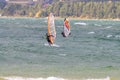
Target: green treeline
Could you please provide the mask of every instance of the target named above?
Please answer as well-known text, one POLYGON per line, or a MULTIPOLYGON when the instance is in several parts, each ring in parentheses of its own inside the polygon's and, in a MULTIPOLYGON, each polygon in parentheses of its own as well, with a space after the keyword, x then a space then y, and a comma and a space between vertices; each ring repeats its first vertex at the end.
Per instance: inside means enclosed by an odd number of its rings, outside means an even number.
POLYGON ((102 2, 104 3, 100 2, 77 2, 69 3, 57 2, 59 3, 55 3, 51 5, 50 5, 47 7, 45 12, 43 13, 47 13, 46 14, 50 12, 53 12, 56 16, 67 17, 65 16, 78 17, 82 18, 97 19, 101 19, 112 18, 110 19, 120 18, 120 2, 102 2))
POLYGON ((44 6, 40 4, 28 5, 12 4, 7 4, 4 8, 0 9, 0 14, 2 14, 4 16, 19 16, 36 17, 45 17, 49 14, 47 13, 53 12, 55 16, 60 17, 77 17, 89 19, 120 19, 120 3, 119 1, 111 2, 107 1, 103 2, 94 2, 90 1, 92 2, 71 2, 73 3, 69 2, 57 2, 50 4, 46 6, 44 6))

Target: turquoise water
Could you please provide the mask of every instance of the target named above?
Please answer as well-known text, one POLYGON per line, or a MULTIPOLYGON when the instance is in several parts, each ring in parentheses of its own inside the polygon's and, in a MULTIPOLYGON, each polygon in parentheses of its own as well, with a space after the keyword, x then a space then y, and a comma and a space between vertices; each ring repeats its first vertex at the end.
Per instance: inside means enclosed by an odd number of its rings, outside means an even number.
MULTIPOLYGON (((90 79, 96 79, 100 78, 102 80, 109 80, 105 77, 109 77, 112 80, 120 80, 120 28, 120 21, 95 20, 70 20, 71 28, 71 34, 68 38, 63 38, 61 34, 62 29, 63 21, 64 20, 60 19, 55 20, 55 22, 57 33, 55 44, 59 45, 61 47, 53 47, 43 45, 47 42, 45 38, 45 35, 47 31, 47 19, 25 18, 1 18, 0 21, 0 76, 3 77, 8 77, 15 76, 26 77, 30 78, 31 77, 35 79, 40 77, 43 78, 48 78, 53 76, 57 78, 58 79, 59 77, 65 79, 75 80, 90 79), (101 78, 106 78, 104 79, 101 78)), ((55 79, 46 79, 49 80, 57 80, 55 79)))

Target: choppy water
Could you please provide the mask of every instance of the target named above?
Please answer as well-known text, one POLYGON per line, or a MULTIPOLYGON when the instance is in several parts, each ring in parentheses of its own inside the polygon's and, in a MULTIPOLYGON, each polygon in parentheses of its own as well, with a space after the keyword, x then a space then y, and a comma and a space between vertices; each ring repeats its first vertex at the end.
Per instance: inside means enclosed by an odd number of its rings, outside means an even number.
POLYGON ((61 47, 51 47, 43 45, 47 42, 45 38, 45 35, 47 31, 47 20, 45 19, 25 18, 23 19, 13 18, 1 18, 0 21, 0 77, 9 80, 65 80, 63 79, 72 80, 120 80, 120 26, 120 21, 114 21, 92 20, 70 20, 71 24, 71 33, 72 33, 69 37, 65 38, 63 38, 61 34, 63 22, 63 20, 59 19, 60 20, 55 20, 57 33, 57 37, 55 43, 56 44, 60 46, 61 47))

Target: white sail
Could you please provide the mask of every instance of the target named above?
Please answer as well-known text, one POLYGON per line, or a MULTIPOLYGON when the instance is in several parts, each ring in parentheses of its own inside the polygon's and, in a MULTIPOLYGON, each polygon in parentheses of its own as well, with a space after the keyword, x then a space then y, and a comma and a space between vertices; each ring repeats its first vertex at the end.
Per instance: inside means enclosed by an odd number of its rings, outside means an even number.
POLYGON ((56 32, 54 20, 54 17, 52 13, 50 13, 48 17, 48 35, 51 35, 50 38, 51 43, 53 44, 55 40, 56 36, 56 32))
POLYGON ((70 33, 70 29, 68 29, 64 24, 64 35, 67 37, 70 33))

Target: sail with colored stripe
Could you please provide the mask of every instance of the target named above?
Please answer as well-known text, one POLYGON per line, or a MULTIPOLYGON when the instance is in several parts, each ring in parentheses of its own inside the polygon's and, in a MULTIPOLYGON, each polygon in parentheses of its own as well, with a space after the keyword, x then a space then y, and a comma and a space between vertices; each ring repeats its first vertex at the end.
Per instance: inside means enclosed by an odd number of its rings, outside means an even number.
POLYGON ((65 17, 63 28, 63 32, 62 33, 63 37, 68 37, 66 36, 70 35, 71 29, 70 31, 70 26, 69 22, 65 17))

